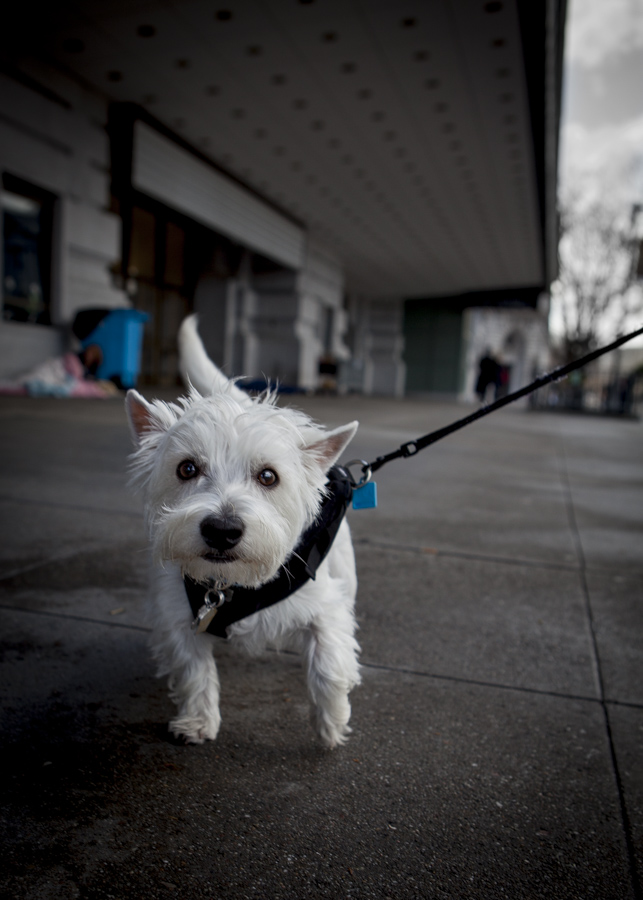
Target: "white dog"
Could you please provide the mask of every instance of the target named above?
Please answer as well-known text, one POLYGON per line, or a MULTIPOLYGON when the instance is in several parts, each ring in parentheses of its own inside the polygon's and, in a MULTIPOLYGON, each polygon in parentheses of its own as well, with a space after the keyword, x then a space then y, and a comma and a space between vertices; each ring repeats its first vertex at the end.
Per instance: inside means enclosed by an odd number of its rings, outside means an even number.
POLYGON ((169 728, 174 735, 194 744, 216 738, 220 724, 218 675, 213 654, 218 638, 207 632, 232 613, 233 623, 218 631, 231 642, 257 653, 267 645, 296 647, 303 653, 314 726, 324 745, 331 749, 346 740, 350 715, 349 692, 360 681, 353 609, 356 590, 355 564, 348 524, 342 520, 331 548, 314 575, 285 598, 252 613, 254 601, 289 581, 296 566, 306 570, 301 537, 313 533, 329 498, 328 473, 356 432, 357 422, 327 432, 300 411, 278 408, 269 394, 253 400, 218 370, 205 354, 193 316, 184 321, 178 334, 182 369, 194 387, 178 403, 147 402, 135 390, 128 391, 126 406, 136 449, 132 456, 133 479, 144 489, 147 521, 155 560, 150 596, 150 615, 153 625, 152 646, 160 675, 169 675, 170 696, 179 709, 169 728), (245 602, 244 618, 234 622, 234 616, 245 602))

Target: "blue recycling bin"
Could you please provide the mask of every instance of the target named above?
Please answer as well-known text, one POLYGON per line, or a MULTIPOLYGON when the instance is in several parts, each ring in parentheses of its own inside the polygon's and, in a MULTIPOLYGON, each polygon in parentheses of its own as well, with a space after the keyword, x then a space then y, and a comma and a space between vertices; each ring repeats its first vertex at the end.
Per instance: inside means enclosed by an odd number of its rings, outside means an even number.
POLYGON ((135 387, 140 370, 144 323, 149 319, 148 314, 134 309, 115 309, 106 314, 93 331, 81 341, 83 348, 91 344, 99 345, 103 354, 103 360, 96 373, 98 379, 113 380, 124 388, 135 387))

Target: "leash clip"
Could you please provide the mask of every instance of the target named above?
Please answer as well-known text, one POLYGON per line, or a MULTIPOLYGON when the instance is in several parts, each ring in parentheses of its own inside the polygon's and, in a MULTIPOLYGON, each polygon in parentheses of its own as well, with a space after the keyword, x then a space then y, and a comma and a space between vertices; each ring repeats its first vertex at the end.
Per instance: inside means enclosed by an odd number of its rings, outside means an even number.
POLYGON ((355 489, 362 487, 370 481, 372 476, 371 466, 364 459, 354 459, 343 465, 348 471, 355 489), (350 471, 350 467, 361 463, 362 471, 362 475, 359 482, 355 482, 350 471))

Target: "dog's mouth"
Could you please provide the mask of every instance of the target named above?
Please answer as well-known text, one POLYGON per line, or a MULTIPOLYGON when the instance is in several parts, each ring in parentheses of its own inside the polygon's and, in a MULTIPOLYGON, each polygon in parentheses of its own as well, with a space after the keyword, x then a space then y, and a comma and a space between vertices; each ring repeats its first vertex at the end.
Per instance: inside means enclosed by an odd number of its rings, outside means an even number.
POLYGON ((218 552, 218 551, 211 550, 202 555, 203 559, 213 562, 222 563, 227 563, 236 561, 238 557, 229 551, 218 552))

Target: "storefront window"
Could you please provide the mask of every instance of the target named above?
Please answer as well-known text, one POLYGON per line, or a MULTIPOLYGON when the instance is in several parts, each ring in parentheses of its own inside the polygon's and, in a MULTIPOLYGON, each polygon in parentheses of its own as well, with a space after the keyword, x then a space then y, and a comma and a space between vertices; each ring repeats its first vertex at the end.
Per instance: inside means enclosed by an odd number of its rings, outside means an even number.
POLYGON ((2 214, 2 237, 3 319, 41 324, 50 324, 50 278, 53 198, 9 176, 3 176, 3 190, 0 193, 0 207, 2 214))

